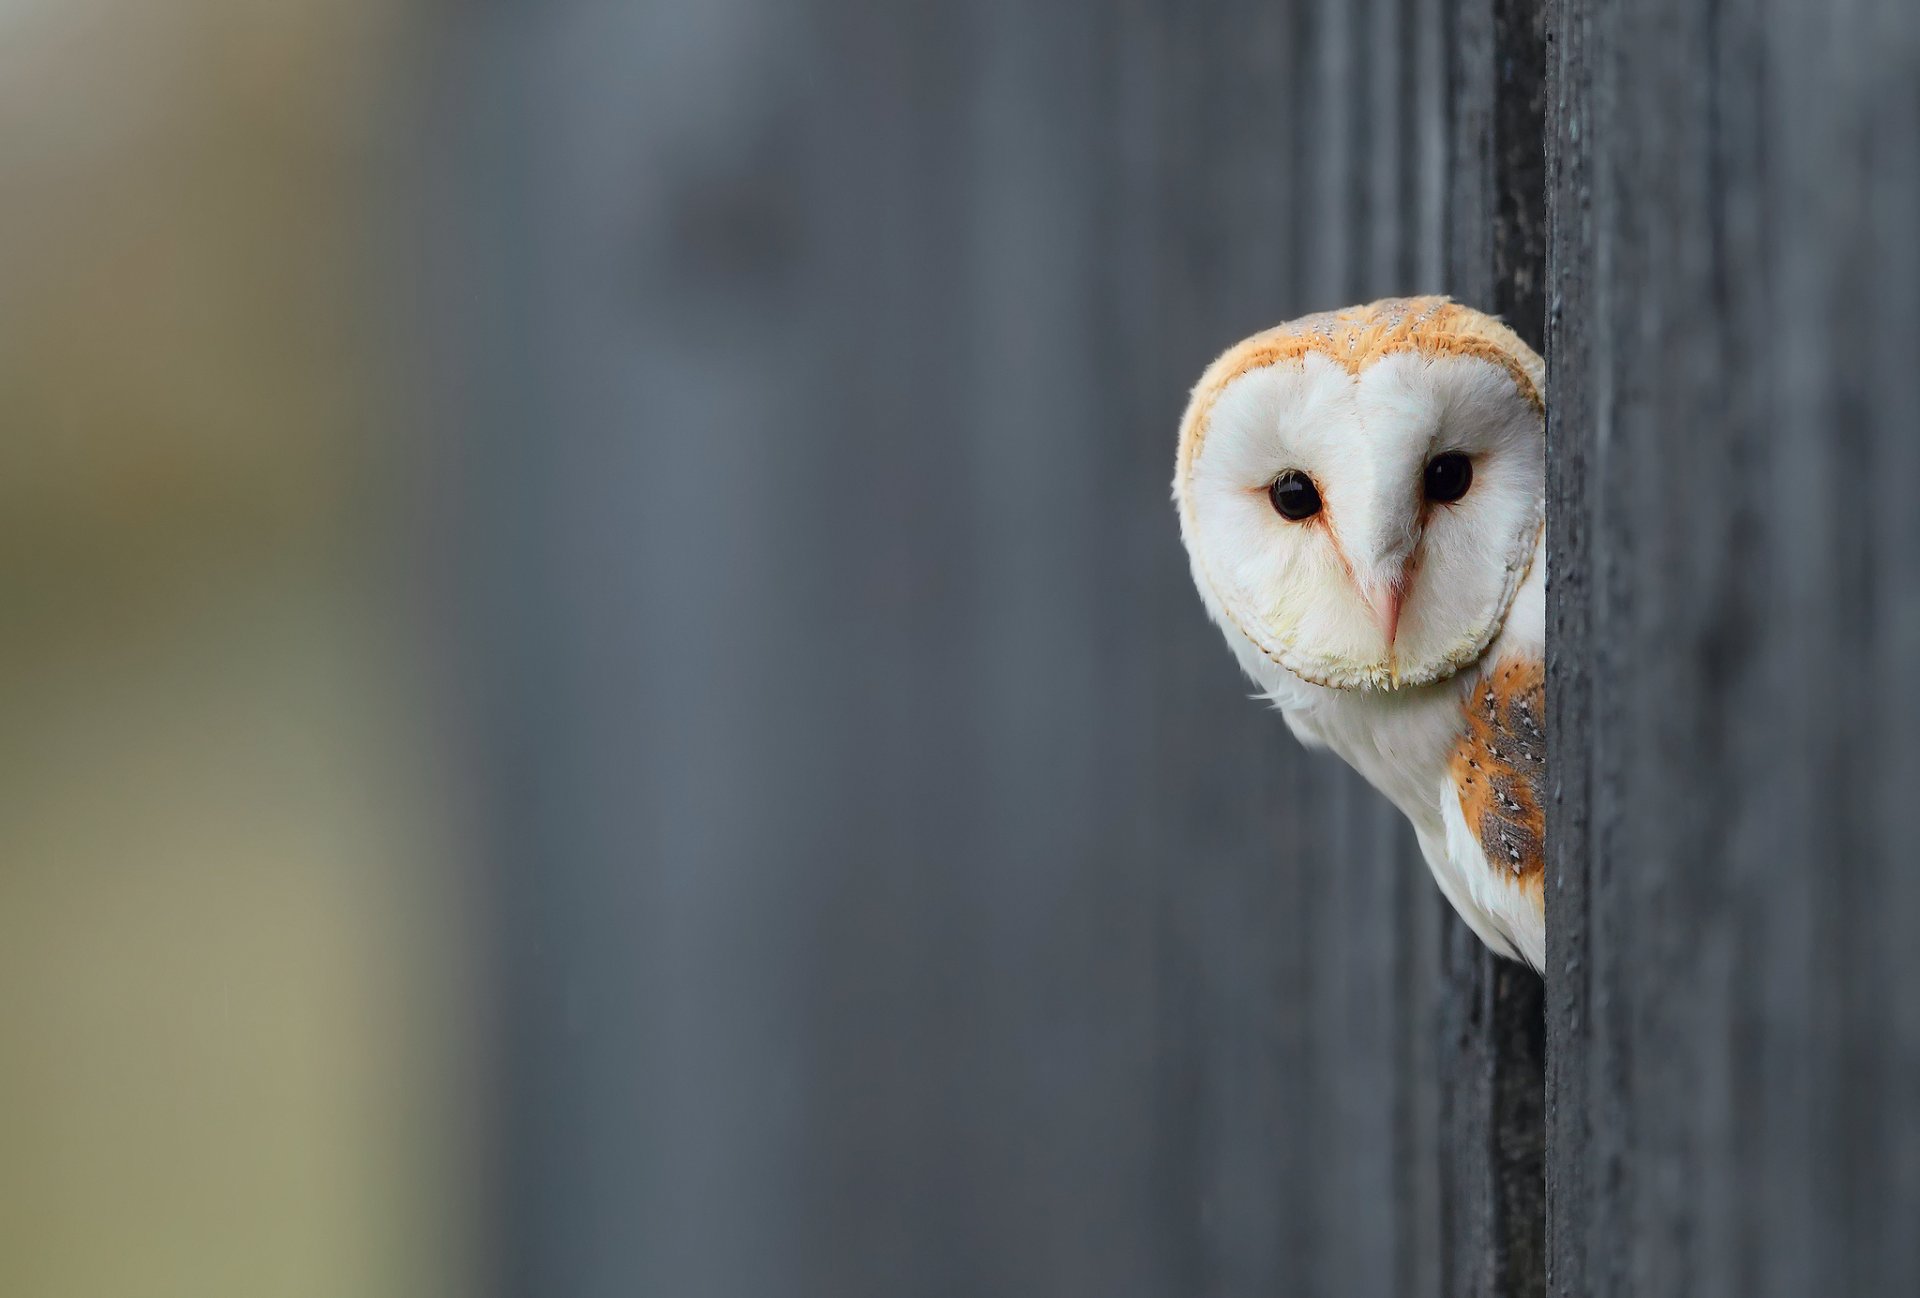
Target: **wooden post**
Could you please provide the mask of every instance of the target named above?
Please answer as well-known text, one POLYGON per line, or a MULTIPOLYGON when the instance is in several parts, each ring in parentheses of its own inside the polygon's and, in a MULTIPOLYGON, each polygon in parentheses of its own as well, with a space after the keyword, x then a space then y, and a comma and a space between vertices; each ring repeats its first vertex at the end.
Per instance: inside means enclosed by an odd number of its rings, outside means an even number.
MULTIPOLYGON (((1446 1272, 1450 1294, 1541 1295, 1545 1288, 1544 1027, 1542 980, 1524 968, 1493 958, 1461 928, 1450 932, 1443 1011, 1446 1136, 1443 1165, 1454 1191, 1445 1197, 1446 1272)), ((1451 0, 1449 57, 1450 181, 1447 213, 1449 289, 1462 300, 1500 314, 1532 347, 1544 347, 1545 205, 1543 8, 1538 0, 1451 0)))
POLYGON ((1920 904, 1912 822, 1920 769, 1920 513, 1912 502, 1920 471, 1920 165, 1920 10, 1913 6, 1561 0, 1553 6, 1550 375, 1552 812, 1549 870, 1552 1290, 1556 1295, 1715 1298, 1920 1293, 1920 946, 1911 932, 1920 904))

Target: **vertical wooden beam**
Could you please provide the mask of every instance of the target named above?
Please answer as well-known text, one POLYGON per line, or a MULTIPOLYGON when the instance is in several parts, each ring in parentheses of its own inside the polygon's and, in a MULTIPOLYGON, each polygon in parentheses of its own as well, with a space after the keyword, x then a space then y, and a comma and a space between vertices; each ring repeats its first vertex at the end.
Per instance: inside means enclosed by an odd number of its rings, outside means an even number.
POLYGON ((1597 1222, 1589 1191, 1589 1035, 1602 1001, 1588 940, 1588 889, 1609 865, 1594 849, 1590 813, 1594 717, 1591 674, 1594 666, 1591 458, 1597 420, 1591 322, 1605 291, 1589 264, 1594 197, 1591 166, 1593 49, 1585 0, 1549 0, 1547 20, 1547 102, 1548 300, 1545 353, 1548 364, 1548 493, 1549 497, 1548 714, 1553 787, 1547 853, 1548 976, 1546 982, 1547 1283, 1552 1298, 1576 1298, 1589 1292, 1586 1243, 1597 1222))
POLYGON ((1920 458, 1912 423, 1920 398, 1920 10, 1905 3, 1834 8, 1801 0, 1556 0, 1552 13, 1550 427, 1550 717, 1557 793, 1549 852, 1551 1292, 1608 1298, 1747 1298, 1920 1292, 1920 1007, 1912 812, 1920 777, 1920 515, 1911 504, 1920 458))
MULTIPOLYGON (((1529 1296, 1545 1292, 1544 1088, 1545 1046, 1542 981, 1519 965, 1494 959, 1457 924, 1450 922, 1443 1017, 1444 1174, 1450 1182, 1443 1233, 1448 1293, 1529 1296)), ((1501 315, 1533 347, 1544 345, 1544 18, 1539 0, 1452 0, 1449 27, 1450 195, 1447 282, 1455 296, 1501 315)))

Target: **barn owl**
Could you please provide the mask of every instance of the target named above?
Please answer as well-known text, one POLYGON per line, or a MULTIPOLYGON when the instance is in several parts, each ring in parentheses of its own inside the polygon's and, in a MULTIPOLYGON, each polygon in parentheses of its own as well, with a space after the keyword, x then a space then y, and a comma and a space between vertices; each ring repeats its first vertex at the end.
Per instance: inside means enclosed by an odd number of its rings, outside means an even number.
POLYGON ((1174 486, 1182 534, 1200 596, 1246 672, 1304 744, 1331 748, 1410 819, 1427 863, 1448 901, 1490 949, 1540 968, 1544 962, 1543 860, 1546 763, 1544 699, 1544 367, 1539 357, 1499 321, 1441 297, 1394 299, 1298 319, 1229 348, 1199 379, 1181 425, 1174 486))

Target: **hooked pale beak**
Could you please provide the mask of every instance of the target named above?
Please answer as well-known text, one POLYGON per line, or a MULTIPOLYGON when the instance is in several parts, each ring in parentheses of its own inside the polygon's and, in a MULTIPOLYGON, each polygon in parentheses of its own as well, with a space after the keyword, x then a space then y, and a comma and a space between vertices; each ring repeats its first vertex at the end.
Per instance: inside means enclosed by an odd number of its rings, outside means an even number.
POLYGON ((1389 651, 1393 649, 1405 598, 1410 586, 1414 564, 1414 556, 1409 554, 1391 580, 1366 590, 1367 601, 1389 651))
POLYGON ((1370 604, 1376 622, 1387 645, 1391 648, 1395 642, 1404 596, 1404 582, 1397 582, 1372 596, 1370 604))

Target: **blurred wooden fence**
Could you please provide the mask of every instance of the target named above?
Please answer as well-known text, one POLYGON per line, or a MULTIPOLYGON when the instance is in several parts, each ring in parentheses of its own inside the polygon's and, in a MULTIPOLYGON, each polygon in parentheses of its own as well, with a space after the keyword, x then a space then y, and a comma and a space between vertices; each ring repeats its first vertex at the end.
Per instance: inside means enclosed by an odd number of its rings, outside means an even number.
POLYGON ((435 291, 449 302, 446 389, 455 395, 460 628, 499 871, 502 1286, 525 1295, 1396 1295, 1561 1294, 1912 1292, 1915 1067, 1916 943, 1898 941, 1919 884, 1890 847, 1918 750, 1891 733, 1915 708, 1914 440, 1915 18, 1889 4, 1847 26, 1819 5, 1631 1, 1413 0, 898 5, 750 0, 714 5, 470 4, 435 87, 435 291), (1184 389, 1220 347, 1277 319, 1373 296, 1438 289, 1503 312, 1534 342, 1553 319, 1555 835, 1548 995, 1555 1112, 1545 1118, 1540 981, 1489 960, 1441 904, 1399 819, 1332 759, 1305 754, 1246 694, 1191 591, 1166 491, 1184 389))

